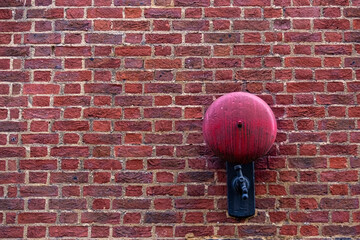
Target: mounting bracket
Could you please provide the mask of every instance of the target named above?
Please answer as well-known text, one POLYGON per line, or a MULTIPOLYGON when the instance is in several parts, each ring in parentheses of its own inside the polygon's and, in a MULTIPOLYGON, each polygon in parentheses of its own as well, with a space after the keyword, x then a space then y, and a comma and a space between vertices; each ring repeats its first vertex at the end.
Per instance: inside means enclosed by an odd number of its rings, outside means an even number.
POLYGON ((227 178, 228 212, 230 216, 241 218, 251 216, 255 214, 255 199, 254 176, 254 162, 246 164, 240 164, 242 165, 226 162, 227 178))

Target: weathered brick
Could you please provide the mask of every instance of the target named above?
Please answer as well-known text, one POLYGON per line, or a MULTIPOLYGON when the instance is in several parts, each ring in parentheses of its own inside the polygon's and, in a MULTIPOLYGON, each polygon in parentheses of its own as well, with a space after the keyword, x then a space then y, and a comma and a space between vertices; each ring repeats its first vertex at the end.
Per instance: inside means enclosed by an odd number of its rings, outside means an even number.
POLYGON ((50 226, 49 229, 49 236, 54 237, 87 237, 88 235, 88 227, 86 226, 50 226))
POLYGON ((117 197, 122 196, 122 187, 120 186, 108 185, 110 186, 100 186, 92 185, 90 186, 84 186, 83 190, 84 192, 84 196, 103 197, 112 197, 110 196, 117 197))
POLYGON ((24 227, 10 226, 0 226, 0 237, 5 239, 6 238, 23 238, 24 234, 24 227))
POLYGON ((0 209, 4 211, 5 210, 9 211, 10 210, 24 210, 24 200, 18 199, 0 199, 0 209))
POLYGON ((118 227, 114 227, 113 232, 113 237, 144 237, 142 238, 150 237, 151 235, 151 227, 135 227, 122 226, 118 227))
POLYGON ((303 184, 298 184, 290 186, 290 192, 291 194, 302 195, 324 195, 328 193, 327 186, 325 185, 303 184))
POLYGON ((56 213, 44 213, 32 212, 28 212, 26 213, 20 213, 18 217, 18 221, 20 224, 33 223, 55 223, 56 219, 56 213))

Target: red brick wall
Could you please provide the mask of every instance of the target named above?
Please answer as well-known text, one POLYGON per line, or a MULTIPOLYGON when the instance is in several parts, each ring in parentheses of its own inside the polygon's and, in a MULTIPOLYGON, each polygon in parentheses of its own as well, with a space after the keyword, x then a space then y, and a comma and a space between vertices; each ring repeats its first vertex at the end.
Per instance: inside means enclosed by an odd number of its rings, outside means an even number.
POLYGON ((360 79, 360 0, 26 0, 1 0, 0 5, 0 178, 0 238, 117 237, 183 239, 186 234, 198 236, 223 238, 276 236, 281 237, 350 237, 360 234, 359 183, 360 161, 357 157, 360 139, 359 125, 360 79), (276 143, 268 156, 256 163, 256 216, 241 221, 226 216, 226 188, 224 164, 210 154, 203 142, 200 122, 208 105, 217 97, 232 91, 247 91, 258 95, 270 105, 276 115, 279 129, 276 143))

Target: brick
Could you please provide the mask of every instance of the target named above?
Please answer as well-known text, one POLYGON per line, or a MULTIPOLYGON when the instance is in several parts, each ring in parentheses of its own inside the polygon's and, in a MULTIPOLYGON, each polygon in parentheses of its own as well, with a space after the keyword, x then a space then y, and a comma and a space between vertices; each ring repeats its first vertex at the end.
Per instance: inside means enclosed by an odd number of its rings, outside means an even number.
POLYGON ((151 4, 151 0, 115 0, 114 3, 115 6, 150 6, 151 4))
POLYGON ((323 235, 328 236, 333 236, 337 235, 350 236, 356 235, 360 232, 359 231, 356 227, 352 226, 346 226, 334 225, 330 226, 328 225, 323 227, 323 235))
POLYGON ((144 14, 146 18, 181 18, 181 9, 179 8, 148 8, 150 9, 145 9, 144 14))
POLYGON ((52 130, 55 131, 85 131, 89 130, 89 122, 87 121, 55 121, 52 126, 52 130))
MULTIPOLYGON (((113 24, 113 28, 114 30, 127 31, 148 31, 150 30, 150 26, 149 22, 145 21, 128 21, 125 20, 121 21, 114 21, 113 24)), ((120 37, 120 41, 121 43, 121 39, 120 37)))
POLYGON ((184 46, 180 47, 175 47, 175 55, 180 56, 209 56, 211 51, 210 47, 194 46, 184 46))
POLYGON ((18 222, 19 224, 34 223, 55 223, 56 219, 56 213, 44 213, 32 212, 28 212, 26 213, 20 213, 18 216, 18 222))
POLYGON ((91 8, 87 9, 87 17, 90 18, 122 18, 122 12, 123 12, 121 8, 91 8))
POLYGON ((56 134, 23 134, 22 137, 22 143, 27 144, 36 144, 34 143, 41 144, 57 144, 59 141, 59 136, 56 134))
POLYGON ((58 31, 88 31, 91 27, 91 21, 85 20, 57 20, 59 21, 55 21, 55 30, 58 31))
POLYGON ((270 6, 270 0, 254 0, 256 1, 248 0, 235 0, 234 3, 235 6, 270 6))
POLYGON ((147 212, 145 215, 145 220, 144 218, 145 223, 177 223, 181 222, 181 215, 173 212, 166 213, 160 212, 147 212))
POLYGON ((176 75, 176 80, 179 81, 193 81, 212 80, 213 76, 213 73, 210 71, 178 71, 176 75))
POLYGON ((20 196, 23 197, 44 197, 57 196, 58 194, 58 187, 56 186, 23 186, 21 187, 20 188, 20 196))
POLYGON ((52 9, 29 9, 29 11, 27 11, 27 18, 38 18, 55 19, 62 18, 64 17, 64 13, 63 9, 59 8, 56 8, 52 9))
POLYGON ((151 203, 149 199, 115 199, 113 202, 113 209, 149 209, 151 203))
POLYGON ((214 230, 212 226, 176 226, 175 231, 175 236, 180 237, 185 237, 186 234, 190 232, 196 236, 210 236, 214 234, 214 230))
POLYGON ((116 156, 121 157, 150 157, 152 154, 152 147, 150 146, 119 146, 115 148, 116 156))
POLYGON ((9 226, 0 226, 0 237, 3 238, 22 238, 24 235, 24 229, 23 227, 9 226))
POLYGON ((344 120, 330 119, 326 119, 328 120, 323 120, 319 121, 319 127, 317 127, 321 130, 347 130, 354 129, 355 127, 355 122, 351 120, 344 120))
POLYGON ((56 170, 57 168, 57 162, 54 160, 43 160, 37 159, 35 160, 21 160, 19 164, 19 168, 21 169, 28 170, 56 170))
POLYGON ((175 59, 171 60, 167 59, 149 59, 145 61, 145 68, 150 69, 167 69, 180 68, 182 65, 182 63, 180 59, 175 59))
POLYGON ((151 122, 145 121, 117 121, 119 122, 115 122, 115 131, 151 131, 151 122))
POLYGON ((55 147, 51 148, 51 156, 64 157, 85 157, 89 156, 89 151, 88 147, 55 147))
POLYGON ((122 41, 122 35, 116 34, 95 33, 90 33, 85 35, 85 41, 86 43, 97 44, 120 44, 122 41))
POLYGON ((338 199, 323 198, 320 202, 320 207, 324 209, 357 209, 359 206, 359 201, 357 198, 341 199, 341 201, 338 199))
POLYGON ((53 183, 87 183, 88 181, 88 173, 84 172, 68 173, 58 173, 54 172, 50 174, 50 182, 53 183))
POLYGON ((315 212, 308 213, 300 212, 294 212, 290 213, 290 219, 295 222, 301 222, 324 223, 328 222, 329 214, 328 212, 315 211, 315 212))
POLYGON ((13 210, 24 210, 24 200, 18 199, 0 199, 0 209, 3 210, 8 210, 6 211, 13 210))
POLYGON ((204 42, 207 43, 239 43, 240 41, 240 35, 237 33, 205 33, 204 36, 204 42))
POLYGON ((355 17, 360 17, 360 12, 358 8, 348 8, 344 9, 344 16, 347 17, 352 17, 357 18, 355 17))
POLYGON ((120 213, 116 213, 108 212, 104 213, 92 212, 86 212, 81 214, 81 222, 84 223, 89 223, 108 224, 119 224, 120 222, 120 213))
POLYGON ((100 186, 93 185, 89 186, 83 186, 84 196, 103 197, 117 197, 122 196, 122 187, 120 186, 109 185, 107 186, 100 186))
POLYGON ((148 81, 153 80, 154 76, 154 73, 150 71, 122 71, 117 73, 116 78, 119 81, 148 81))
POLYGON ((320 33, 304 33, 292 32, 288 32, 284 34, 285 38, 285 41, 288 42, 320 42, 322 38, 320 33))
POLYGON ((2 22, 0 23, 0 27, 1 31, 0 32, 26 32, 30 30, 31 26, 31 22, 22 22, 20 21, 16 22, 12 22, 6 21, 8 22, 2 22))
POLYGON ((121 114, 121 109, 119 108, 88 108, 84 110, 84 117, 87 118, 103 118, 116 119, 120 118, 121 114))
POLYGON ((60 34, 52 33, 36 33, 32 34, 25 34, 24 37, 24 43, 31 44, 59 44, 61 41, 61 36, 60 34))
POLYGON ((10 71, 0 71, 0 78, 5 82, 29 82, 29 74, 28 72, 10 71))
POLYGON ((115 48, 115 54, 119 56, 150 56, 151 54, 151 47, 147 46, 123 46, 115 48))
POLYGON ((288 67, 321 67, 321 59, 319 58, 301 57, 289 57, 285 58, 285 66, 288 67))
POLYGON ((151 183, 152 181, 152 175, 151 173, 133 172, 123 172, 121 173, 117 173, 115 176, 115 180, 116 182, 125 183, 151 183))
POLYGON ((27 232, 27 236, 31 238, 41 238, 45 237, 46 233, 46 227, 39 226, 39 227, 34 226, 32 227, 28 227, 27 232))
POLYGON ((56 0, 55 4, 57 5, 55 6, 79 6, 77 7, 82 6, 89 6, 91 5, 91 1, 90 0, 86 0, 78 2, 74 2, 69 0, 56 0))
POLYGON ((24 56, 28 56, 29 54, 29 47, 0 47, 0 56, 13 56, 17 57, 24 56))
POLYGON ((181 34, 146 34, 145 37, 147 43, 152 44, 162 44, 166 43, 173 44, 178 44, 182 42, 182 39, 181 34))
POLYGON ((318 19, 314 20, 314 28, 317 29, 349 29, 350 27, 350 21, 346 19, 318 19))
POLYGON ((239 236, 273 236, 276 232, 276 227, 274 226, 259 225, 255 228, 251 226, 246 226, 240 226, 238 229, 239 236))
POLYGON ((87 237, 88 235, 88 227, 86 226, 50 226, 49 229, 49 236, 54 237, 87 237))
POLYGON ((206 84, 206 85, 205 89, 206 93, 229 93, 235 91, 241 91, 242 89, 242 85, 237 83, 227 83, 226 85, 221 83, 213 83, 209 84, 206 84))
POLYGON ((91 98, 90 97, 76 96, 55 96, 53 105, 56 106, 89 106, 91 98))
POLYGON ((236 72, 236 79, 241 80, 262 81, 267 80, 271 80, 272 76, 271 75, 271 70, 241 70, 236 72))
POLYGON ((298 184, 290 186, 290 192, 291 194, 302 195, 324 195, 328 193, 327 186, 318 184, 320 185, 310 184, 312 185, 306 184, 298 184))
POLYGON ((120 84, 114 84, 98 83, 94 83, 92 84, 86 84, 84 85, 84 89, 85 93, 90 93, 107 94, 120 94, 122 91, 122 85, 120 84))
POLYGON ((0 150, 0 157, 4 158, 25 157, 26 154, 25 149, 26 148, 20 147, 1 147, 0 150))
POLYGON ((317 70, 315 71, 315 75, 316 79, 334 80, 343 79, 352 79, 352 70, 350 69, 330 69, 326 70, 317 70))
POLYGON ((349 155, 355 154, 356 150, 356 146, 354 145, 342 145, 328 144, 320 147, 320 154, 327 155, 336 155, 340 154, 349 155))
POLYGON ((205 31, 209 30, 209 21, 173 21, 172 24, 174 30, 183 31, 205 31))
POLYGON ((151 106, 152 104, 152 99, 154 99, 150 96, 116 96, 115 99, 115 105, 118 106, 151 106))
POLYGON ((90 81, 91 79, 91 71, 58 71, 60 72, 56 72, 54 77, 54 81, 64 82, 65 81, 81 81, 79 82, 86 81, 90 81))
POLYGON ((319 45, 315 46, 315 54, 318 55, 351 55, 352 50, 352 46, 350 45, 319 45))
POLYGON ((240 67, 241 65, 241 61, 240 59, 230 58, 214 58, 210 59, 204 59, 204 66, 207 68, 229 68, 240 67))
POLYGON ((239 8, 235 8, 225 7, 223 8, 206 8, 205 11, 205 17, 218 18, 236 18, 240 17, 241 11, 241 9, 239 8))
POLYGON ((5 121, 1 121, 0 124, 0 132, 21 132, 26 131, 27 127, 27 123, 25 122, 6 121, 5 121))
POLYGON ((296 8, 285 8, 284 10, 286 18, 287 17, 300 17, 309 18, 320 17, 320 8, 310 7, 300 7, 296 8))
POLYGON ((148 83, 150 84, 145 84, 145 93, 181 93, 182 89, 182 87, 180 84, 162 83, 148 83))
POLYGON ((109 227, 97 226, 92 226, 91 231, 91 237, 94 238, 101 238, 109 236, 109 227))
POLYGON ((195 0, 190 2, 186 0, 175 0, 174 3, 175 6, 188 7, 206 7, 210 6, 210 0, 195 0))
POLYGON ((60 90, 60 86, 55 84, 25 84, 23 88, 23 93, 26 94, 58 94, 60 90))
POLYGON ((180 169, 184 169, 185 165, 185 163, 183 160, 173 159, 151 159, 147 161, 148 167, 148 169, 166 169, 171 170, 180 169))
POLYGON ((266 55, 270 53, 270 46, 262 45, 235 45, 233 49, 234 53, 234 55, 266 55))
POLYGON ((151 235, 151 227, 132 227, 124 226, 120 226, 118 227, 114 227, 113 230, 113 237, 150 237, 151 235))

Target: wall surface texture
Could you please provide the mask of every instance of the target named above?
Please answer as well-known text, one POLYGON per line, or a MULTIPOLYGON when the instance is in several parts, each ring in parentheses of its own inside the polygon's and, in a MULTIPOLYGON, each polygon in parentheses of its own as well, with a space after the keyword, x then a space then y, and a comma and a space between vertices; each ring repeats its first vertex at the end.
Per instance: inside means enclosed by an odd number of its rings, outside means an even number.
POLYGON ((289 239, 302 238, 328 239, 338 237, 353 238, 360 235, 359 185, 360 98, 360 0, 0 0, 0 238, 142 238, 146 239, 223 238, 289 239), (267 156, 256 161, 256 216, 239 220, 227 216, 225 165, 205 147, 202 135, 202 118, 208 106, 219 96, 233 91, 245 91, 256 94, 267 102, 275 113, 279 129, 276 142, 267 156))

